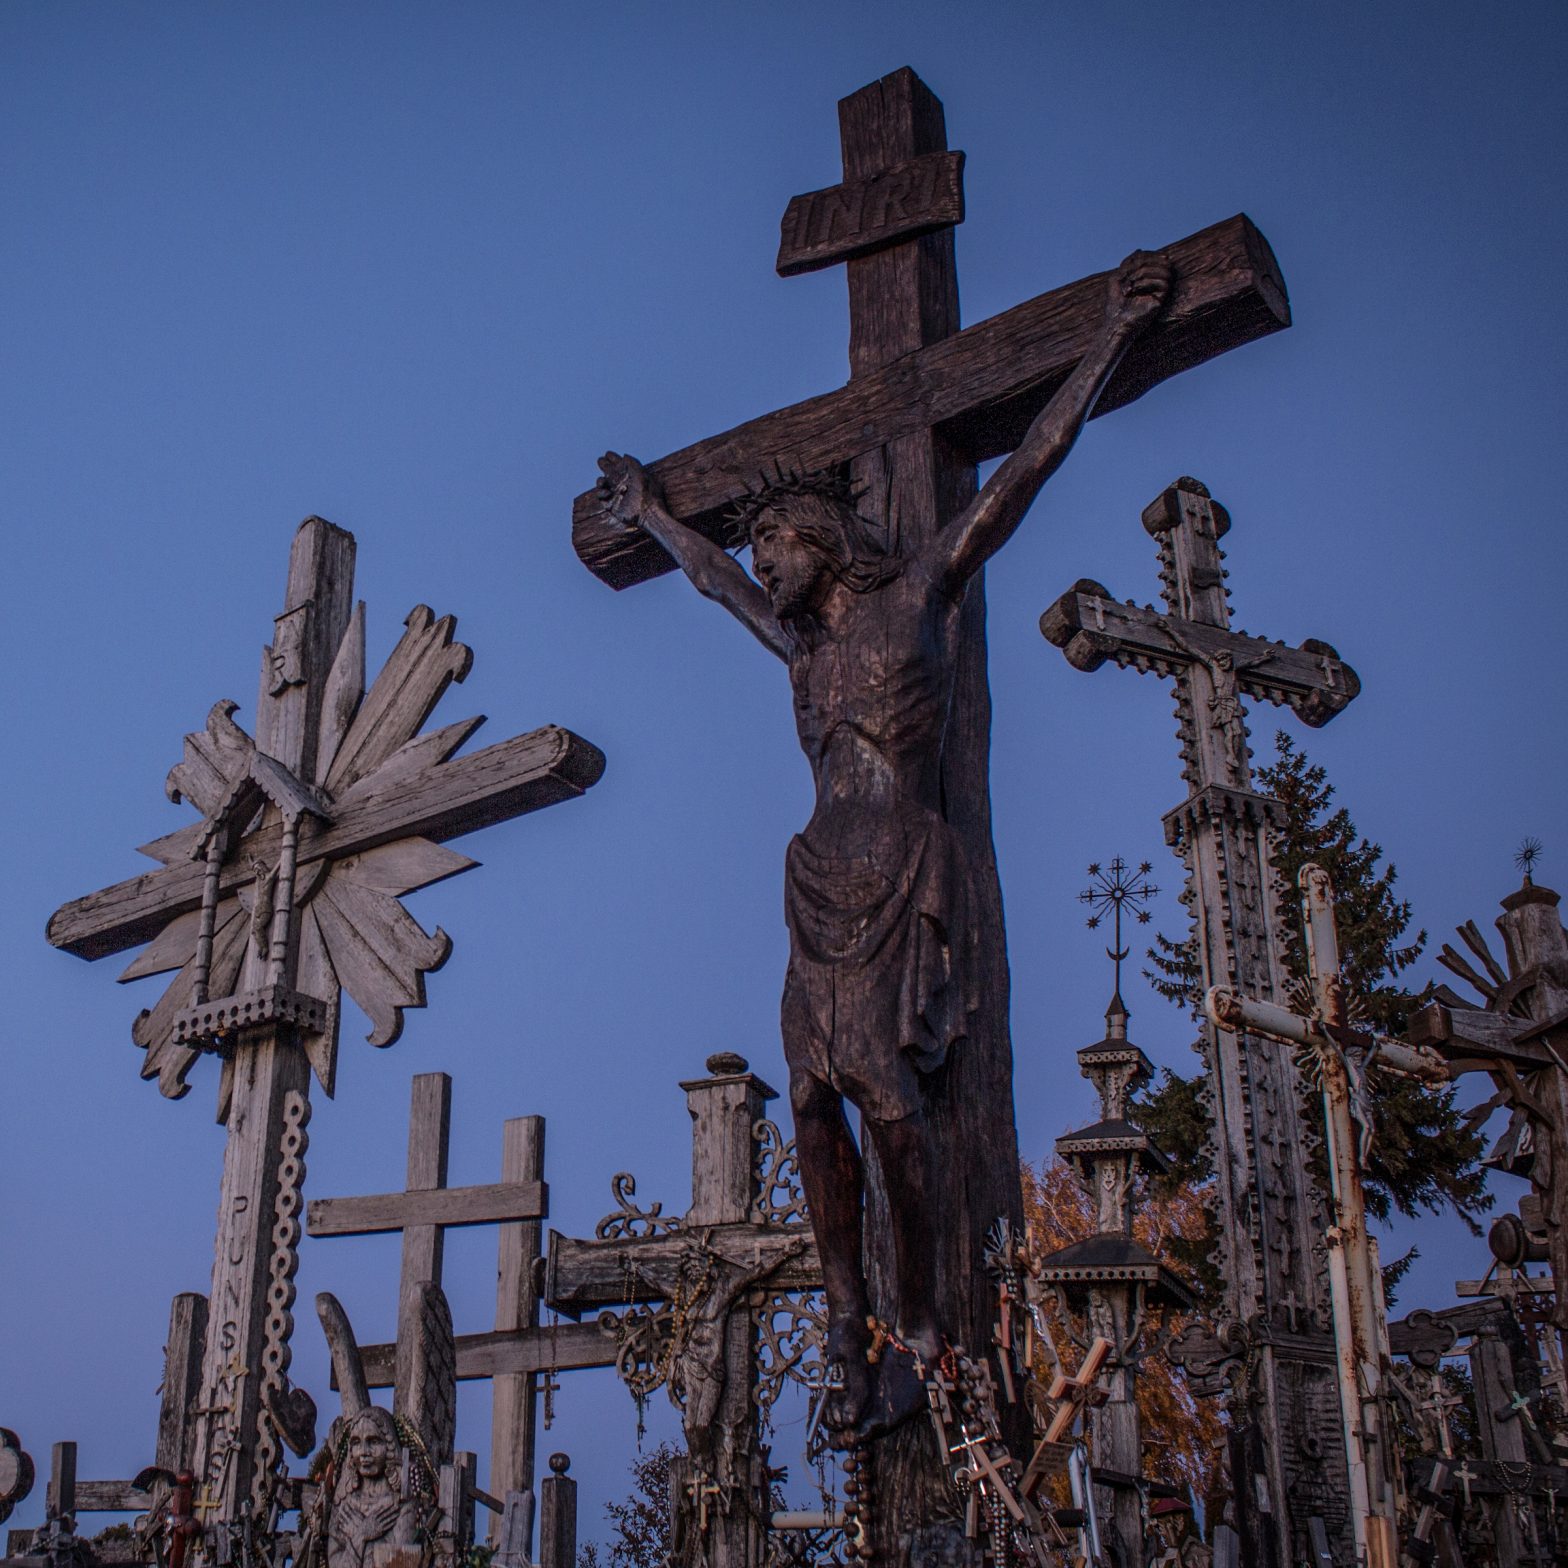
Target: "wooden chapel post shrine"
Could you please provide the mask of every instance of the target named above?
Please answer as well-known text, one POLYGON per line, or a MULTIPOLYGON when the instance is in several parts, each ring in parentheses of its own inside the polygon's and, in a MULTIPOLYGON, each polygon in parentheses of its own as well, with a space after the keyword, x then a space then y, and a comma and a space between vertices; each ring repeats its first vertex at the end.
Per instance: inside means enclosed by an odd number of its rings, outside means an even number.
MULTIPOLYGON (((799 474, 846 473, 860 489, 859 509, 895 555, 913 553, 959 515, 977 494, 975 464, 1010 451, 1095 342, 1105 312, 1106 274, 1085 278, 960 332, 952 226, 962 220, 961 155, 947 150, 942 105, 912 71, 904 68, 850 95, 838 105, 845 176, 839 185, 795 198, 784 216, 777 270, 784 276, 844 262, 850 293, 850 380, 844 388, 764 416, 648 465, 671 516, 715 542, 735 543, 727 513, 761 473, 784 462, 799 474)), ((1013 1117, 1005 941, 989 816, 989 712, 982 581, 968 585, 940 769, 948 823, 962 844, 973 889, 979 1006, 930 1115, 939 1162, 966 1173, 951 1207, 930 1216, 936 1311, 944 1326, 971 1347, 988 1343, 992 1308, 981 1260, 986 1231, 1000 1216, 1021 1227, 1017 1142, 1013 1117)), ((1241 215, 1166 248, 1173 284, 1160 318, 1128 350, 1095 404, 1095 414, 1122 406, 1171 375, 1289 324, 1284 284, 1265 240, 1241 215)), ((946 1549, 956 1527, 934 1444, 924 1422, 910 1422, 873 1444, 876 1551, 892 1564, 946 1549)), ((574 502, 573 537, 585 565, 621 589, 671 570, 673 560, 648 534, 609 515, 597 489, 574 502)), ((865 1258, 873 1312, 894 1321, 893 1252, 884 1182, 870 1159, 865 1258)))
POLYGON ((136 1019, 132 1035, 147 1054, 141 1071, 175 1099, 202 1054, 220 1058, 219 1120, 227 1125, 218 1234, 196 1403, 172 1409, 169 1394, 186 1389, 200 1312, 185 1312, 188 1330, 169 1346, 176 1373, 166 1388, 159 1452, 194 1471, 205 1553, 227 1557, 240 1539, 268 1531, 283 1467, 280 1430, 308 1423, 287 1382, 311 1073, 332 1094, 341 987, 372 1020, 371 1043, 387 1046, 400 1034, 403 1009, 425 1005, 424 974, 443 963, 452 945, 442 930, 428 936, 400 905, 400 896, 476 865, 441 842, 581 794, 602 775, 603 754, 573 733, 551 725, 449 761, 482 718, 420 732, 448 685, 468 673, 471 651, 452 639, 456 621, 418 605, 376 681, 365 690, 365 613, 352 599, 355 542, 350 533, 312 517, 295 533, 283 609, 263 657, 254 739, 233 722, 236 703, 219 702, 168 777, 170 798, 192 802, 202 819, 142 848, 161 868, 62 906, 47 925, 51 943, 88 959, 151 943, 120 979, 178 971, 159 1004, 136 1019))
MULTIPOLYGON (((1317 1247, 1328 1223, 1325 1200, 1309 1178, 1300 1075, 1288 1054, 1233 1028, 1211 1028, 1204 1035, 1227 1313, 1217 1339, 1192 1328, 1172 1349, 1204 1392, 1216 1393, 1250 1367, 1250 1380, 1235 1389, 1230 1463, 1244 1561, 1270 1568, 1320 1559, 1324 1549, 1347 1561, 1354 1533, 1337 1385, 1329 1293, 1317 1247)), ((1277 803, 1253 791, 1242 696, 1290 706, 1308 725, 1323 725, 1357 696, 1360 680, 1327 644, 1310 640, 1297 649, 1232 630, 1220 541, 1230 526, 1229 515, 1197 480, 1181 479, 1144 510, 1143 525, 1158 543, 1165 613, 1117 602, 1103 585, 1083 579, 1041 616, 1041 631, 1078 670, 1091 671, 1108 662, 1174 678, 1186 800, 1165 817, 1166 839, 1184 861, 1204 989, 1223 984, 1250 998, 1284 1003, 1282 924, 1268 844, 1277 803)))

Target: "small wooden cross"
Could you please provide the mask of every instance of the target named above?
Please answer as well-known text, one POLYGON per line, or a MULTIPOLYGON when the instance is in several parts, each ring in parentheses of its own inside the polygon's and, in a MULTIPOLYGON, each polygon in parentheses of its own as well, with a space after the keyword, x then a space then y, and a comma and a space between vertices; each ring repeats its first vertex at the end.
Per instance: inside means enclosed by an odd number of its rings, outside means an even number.
MULTIPOLYGON (((446 1187, 451 1109, 451 1078, 445 1073, 427 1073, 413 1078, 408 1139, 407 1186, 403 1193, 312 1199, 307 1206, 307 1230, 312 1237, 339 1237, 400 1231, 402 1236, 397 1343, 394 1352, 394 1411, 405 1412, 413 1402, 414 1348, 419 1329, 419 1284, 442 1286, 444 1235, 447 1228, 541 1220, 548 1212, 548 1189, 541 1179, 454 1188, 446 1187)), ((368 1377, 377 1346, 361 1353, 368 1377)))
POLYGON ((1461 1482, 1464 1498, 1465 1506, 1468 1510, 1472 1505, 1471 1480, 1477 1478, 1476 1472, 1472 1468, 1468 1459, 1453 1472, 1461 1482))

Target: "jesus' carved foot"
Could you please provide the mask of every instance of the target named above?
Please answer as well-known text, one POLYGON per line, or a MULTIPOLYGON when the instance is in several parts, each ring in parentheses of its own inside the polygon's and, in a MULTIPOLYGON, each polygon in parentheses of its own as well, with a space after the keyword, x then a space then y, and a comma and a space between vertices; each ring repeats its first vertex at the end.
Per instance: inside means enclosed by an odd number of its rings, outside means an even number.
POLYGON ((857 1430, 864 1415, 871 1391, 871 1369, 867 1359, 870 1337, 863 1323, 855 1318, 843 1318, 830 1325, 827 1341, 828 1376, 822 1420, 831 1435, 832 1446, 840 1448, 850 1446, 857 1440, 857 1430))

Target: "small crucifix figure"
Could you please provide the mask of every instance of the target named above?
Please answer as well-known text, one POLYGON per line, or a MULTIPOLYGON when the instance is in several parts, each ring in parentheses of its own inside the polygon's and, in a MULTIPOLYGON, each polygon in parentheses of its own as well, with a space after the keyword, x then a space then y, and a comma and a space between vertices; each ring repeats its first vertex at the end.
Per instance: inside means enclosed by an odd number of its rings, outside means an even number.
POLYGON ((176 971, 161 1000, 135 1020, 132 1037, 147 1052, 141 1072, 176 1099, 203 1053, 220 1058, 219 1118, 227 1129, 208 1330, 190 1455, 203 1519, 233 1529, 246 1516, 264 1528, 282 1461, 278 1412, 285 1412, 311 1070, 330 1096, 335 1070, 340 988, 371 1018, 371 1043, 389 1045, 401 1031, 403 1009, 425 1005, 424 974, 443 963, 452 946, 445 932, 425 933, 399 902, 403 895, 476 865, 440 842, 583 793, 603 772, 599 750, 567 731, 549 727, 449 761, 482 718, 420 733, 443 693, 470 668, 471 652, 453 639, 455 621, 417 606, 379 677, 365 689, 365 606, 353 603, 354 538, 314 517, 300 526, 292 545, 284 607, 263 658, 254 738, 235 723, 236 703, 218 702, 169 775, 167 793, 196 807, 201 819, 143 847, 160 869, 66 904, 48 922, 52 944, 91 959, 149 942, 121 980, 176 971))

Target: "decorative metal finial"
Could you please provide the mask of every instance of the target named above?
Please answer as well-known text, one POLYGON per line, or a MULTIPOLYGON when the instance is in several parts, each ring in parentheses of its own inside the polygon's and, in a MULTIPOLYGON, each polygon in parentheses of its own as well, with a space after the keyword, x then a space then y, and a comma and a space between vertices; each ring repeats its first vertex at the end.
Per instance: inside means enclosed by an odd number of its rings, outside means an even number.
POLYGON ((1089 865, 1088 874, 1096 883, 1078 895, 1080 901, 1090 905, 1092 912, 1087 921, 1089 929, 1095 929, 1109 912, 1113 920, 1113 945, 1105 950, 1115 966, 1115 990, 1119 997, 1121 963, 1130 953, 1122 944, 1122 918, 1124 905, 1142 924, 1151 921, 1151 914, 1142 906, 1159 892, 1159 888, 1147 880, 1153 866, 1147 861, 1140 863, 1136 872, 1130 874, 1127 864, 1118 855, 1105 869, 1097 862, 1089 865))
POLYGON ((1541 840, 1530 835, 1522 841, 1514 857, 1515 863, 1522 873, 1526 881, 1530 881, 1535 862, 1542 853, 1543 846, 1541 840))

